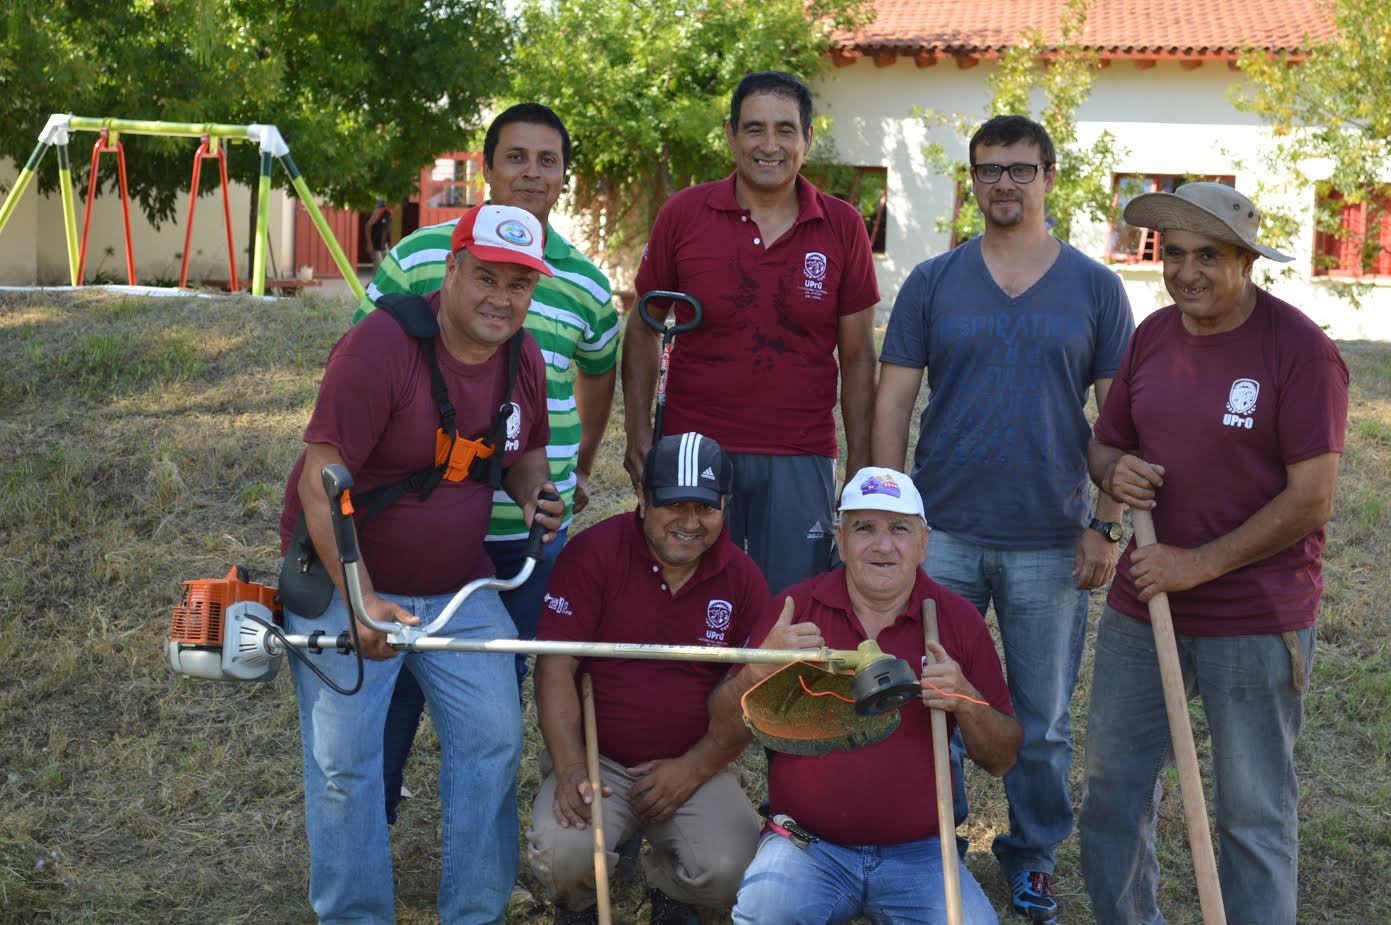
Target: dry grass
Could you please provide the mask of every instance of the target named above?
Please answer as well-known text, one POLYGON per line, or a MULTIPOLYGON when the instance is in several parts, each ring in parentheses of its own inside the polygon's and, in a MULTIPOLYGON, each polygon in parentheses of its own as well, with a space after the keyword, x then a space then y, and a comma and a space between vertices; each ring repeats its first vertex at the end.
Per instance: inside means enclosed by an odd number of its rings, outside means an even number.
MULTIPOLYGON (((309 922, 296 721, 288 676, 262 687, 176 679, 163 659, 161 647, 181 579, 219 576, 235 561, 268 579, 278 560, 275 526, 283 489, 328 347, 346 326, 352 306, 308 299, 272 304, 243 300, 140 300, 94 294, 4 296, 0 306, 0 660, 0 923, 174 923, 309 922)), ((1391 621, 1377 596, 1386 573, 1391 460, 1391 346, 1348 343, 1343 350, 1353 374, 1352 424, 1330 539, 1317 663, 1298 755, 1302 778, 1302 922, 1391 922, 1391 900, 1379 884, 1391 863, 1391 621)), ((401 922, 431 922, 438 861, 437 743, 427 731, 418 745, 407 779, 415 794, 394 834, 401 922)), ((1176 793, 1160 821, 1165 906, 1172 923, 1199 921, 1176 793)), ((972 775, 971 867, 999 908, 1007 897, 987 850, 991 836, 1007 823, 999 786, 981 774, 972 775)), ((596 502, 581 524, 625 508, 630 498, 621 465, 621 405, 594 480, 596 502)), ((1089 921, 1074 838, 1060 852, 1058 884, 1070 923, 1089 921)), ((521 784, 526 805, 537 784, 533 758, 538 745, 532 717, 521 784)), ((620 889, 618 921, 645 921, 636 886, 620 889)), ((1089 661, 1077 697, 1078 741, 1084 723, 1089 661)), ((550 921, 535 909, 515 911, 513 923, 550 921)))

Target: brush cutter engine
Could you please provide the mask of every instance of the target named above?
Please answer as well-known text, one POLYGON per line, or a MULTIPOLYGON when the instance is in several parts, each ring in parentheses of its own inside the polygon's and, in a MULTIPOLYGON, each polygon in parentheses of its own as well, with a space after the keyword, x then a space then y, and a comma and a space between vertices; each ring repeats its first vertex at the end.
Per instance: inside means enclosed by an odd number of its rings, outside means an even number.
POLYGON ((267 627, 282 625, 282 614, 274 588, 251 582, 244 566, 233 566, 224 578, 186 581, 180 605, 174 608, 171 632, 166 648, 171 667, 178 674, 202 679, 244 681, 269 681, 276 675, 285 651, 267 627))

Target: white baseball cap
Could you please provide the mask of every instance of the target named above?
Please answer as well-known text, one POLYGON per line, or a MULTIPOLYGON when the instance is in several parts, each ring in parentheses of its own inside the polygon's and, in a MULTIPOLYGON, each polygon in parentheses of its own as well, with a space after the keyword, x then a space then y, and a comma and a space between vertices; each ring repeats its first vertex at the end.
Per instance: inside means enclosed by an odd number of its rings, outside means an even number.
POLYGON ((884 467, 866 467, 861 469, 850 479, 842 493, 838 511, 843 512, 857 510, 877 510, 916 515, 925 521, 925 512, 921 497, 911 478, 902 472, 884 467))
POLYGON ((530 213, 516 207, 491 204, 482 204, 471 209, 460 218, 451 235, 451 253, 465 248, 477 259, 490 262, 518 264, 538 271, 547 277, 554 276, 544 261, 544 232, 538 220, 530 213))

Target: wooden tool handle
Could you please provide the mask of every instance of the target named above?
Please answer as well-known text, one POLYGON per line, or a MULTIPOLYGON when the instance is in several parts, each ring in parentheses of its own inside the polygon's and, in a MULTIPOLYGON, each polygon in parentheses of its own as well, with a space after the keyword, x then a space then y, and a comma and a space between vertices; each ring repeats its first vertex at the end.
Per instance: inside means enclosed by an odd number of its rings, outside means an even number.
POLYGON ((600 925, 611 925, 611 916, 607 867, 607 852, 603 830, 602 789, 592 680, 589 673, 581 675, 582 708, 587 768, 587 772, 594 800, 590 806, 593 843, 596 897, 596 906, 600 925))
MULTIPOLYGON (((934 708, 931 712, 931 728, 934 762, 935 787, 938 817, 945 903, 949 925, 962 925, 963 919, 953 804, 946 717, 943 711, 934 708)), ((939 636, 935 601, 929 598, 922 603, 922 612, 925 642, 939 643, 939 636)), ((927 658, 933 659, 931 652, 925 647, 927 658)))
MULTIPOLYGON (((1187 698, 1177 651, 1175 633, 1167 594, 1162 592, 1150 599, 1147 605, 1153 631, 1173 749, 1178 770, 1184 811, 1204 925, 1225 925, 1226 919, 1197 756, 1188 711, 1187 698)), ((1148 510, 1132 509, 1132 519, 1137 547, 1141 548, 1157 543, 1152 516, 1148 510)))

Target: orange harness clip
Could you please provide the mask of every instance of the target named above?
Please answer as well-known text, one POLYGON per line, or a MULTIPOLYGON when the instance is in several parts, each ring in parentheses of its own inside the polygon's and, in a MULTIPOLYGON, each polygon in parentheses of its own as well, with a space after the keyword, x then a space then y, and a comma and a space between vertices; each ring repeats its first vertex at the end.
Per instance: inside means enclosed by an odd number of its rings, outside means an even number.
POLYGON ((496 448, 485 442, 483 438, 467 439, 455 437, 451 452, 451 442, 447 433, 440 429, 437 434, 435 461, 436 466, 448 463, 443 478, 448 481, 459 482, 469 477, 474 460, 491 458, 496 448))

